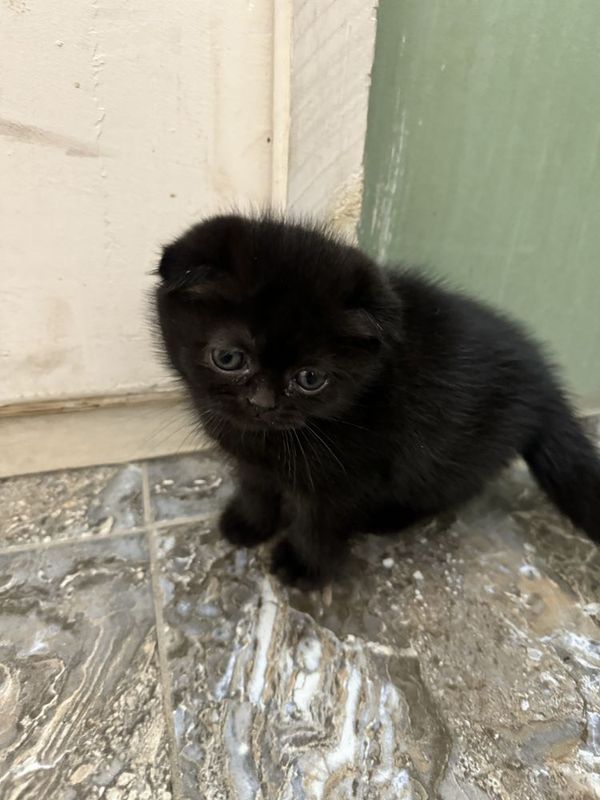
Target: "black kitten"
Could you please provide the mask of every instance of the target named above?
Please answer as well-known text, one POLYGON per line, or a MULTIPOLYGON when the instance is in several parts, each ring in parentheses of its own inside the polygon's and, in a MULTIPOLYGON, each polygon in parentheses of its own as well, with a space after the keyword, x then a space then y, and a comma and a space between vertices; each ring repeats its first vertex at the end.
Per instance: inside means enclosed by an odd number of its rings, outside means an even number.
POLYGON ((222 534, 231 542, 251 546, 285 531, 273 553, 273 568, 285 581, 318 584, 333 576, 353 531, 393 531, 465 502, 516 455, 522 454, 540 484, 559 509, 590 536, 600 540, 600 459, 576 420, 554 375, 534 342, 517 325, 479 303, 429 282, 416 272, 403 269, 384 271, 358 250, 340 242, 324 230, 275 220, 220 216, 201 223, 165 249, 158 273, 163 280, 157 291, 159 320, 169 359, 186 384, 207 433, 235 460, 239 488, 221 517, 222 534))

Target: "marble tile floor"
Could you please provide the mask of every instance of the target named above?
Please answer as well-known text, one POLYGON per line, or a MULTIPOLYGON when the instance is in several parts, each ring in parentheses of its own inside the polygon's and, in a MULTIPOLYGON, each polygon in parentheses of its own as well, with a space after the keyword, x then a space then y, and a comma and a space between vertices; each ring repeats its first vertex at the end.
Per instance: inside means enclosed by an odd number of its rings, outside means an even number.
POLYGON ((581 800, 600 797, 600 550, 561 519, 542 498, 523 467, 516 465, 457 517, 437 520, 393 538, 366 537, 355 544, 346 579, 321 594, 285 590, 266 572, 267 550, 235 550, 218 539, 215 515, 232 488, 218 457, 201 453, 148 462, 7 479, 0 483, 0 798, 4 800, 168 800, 340 800, 351 797, 372 800, 581 800))

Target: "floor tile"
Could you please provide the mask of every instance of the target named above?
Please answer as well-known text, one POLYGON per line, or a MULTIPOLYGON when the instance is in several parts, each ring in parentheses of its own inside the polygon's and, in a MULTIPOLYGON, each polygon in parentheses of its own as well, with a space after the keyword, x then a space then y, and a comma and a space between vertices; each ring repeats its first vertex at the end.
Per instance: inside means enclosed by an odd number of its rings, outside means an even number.
MULTIPOLYGON (((535 486, 523 464, 517 464, 457 516, 447 516, 396 537, 365 537, 354 544, 344 579, 324 593, 289 592, 267 573, 268 547, 253 551, 232 548, 219 539, 214 520, 232 488, 222 461, 211 452, 147 462, 152 511, 157 521, 161 596, 166 626, 168 680, 172 683, 173 721, 183 800, 347 800, 422 800, 431 796, 447 800, 589 800, 600 795, 600 549, 561 518, 535 486)), ((142 534, 82 540, 76 537, 143 526, 141 468, 132 464, 0 481, 0 546, 30 544, 35 548, 0 554, 0 799, 5 800, 97 800, 170 800, 169 743, 160 685, 146 542, 142 534)))
POLYGON ((147 549, 143 537, 133 535, 1 555, 0 560, 0 797, 4 800, 78 800, 168 800, 171 796, 167 746, 156 647, 152 598, 149 586, 147 549))
POLYGON ((168 661, 173 683, 174 720, 186 798, 208 800, 227 797, 269 800, 308 798, 390 800, 421 798, 496 800, 587 800, 600 794, 600 640, 597 567, 590 542, 570 528, 546 503, 524 470, 514 469, 456 518, 437 521, 398 537, 365 537, 355 545, 345 579, 325 593, 286 592, 266 571, 267 551, 235 550, 221 541, 207 522, 202 532, 186 526, 161 533, 159 543, 168 661), (583 576, 582 557, 591 576, 583 576))
POLYGON ((0 522, 0 547, 74 538, 84 535, 130 529, 143 524, 141 469, 136 465, 97 467, 78 470, 62 471, 0 480, 0 507, 2 511, 0 522))
POLYGON ((227 469, 222 458, 209 453, 204 452, 196 454, 156 460, 148 462, 151 504, 154 516, 157 521, 201 515, 211 513, 222 505, 223 501, 231 493, 231 483, 227 469))

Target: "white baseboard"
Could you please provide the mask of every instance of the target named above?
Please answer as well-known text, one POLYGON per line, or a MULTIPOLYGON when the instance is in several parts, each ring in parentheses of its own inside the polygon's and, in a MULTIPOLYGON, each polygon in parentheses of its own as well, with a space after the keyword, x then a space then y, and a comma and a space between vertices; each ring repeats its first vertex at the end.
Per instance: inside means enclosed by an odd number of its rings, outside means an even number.
POLYGON ((181 395, 159 396, 154 399, 146 397, 142 402, 133 402, 130 398, 125 402, 82 401, 75 409, 57 405, 53 408, 40 406, 37 413, 20 413, 10 416, 0 416, 0 477, 103 464, 120 463, 201 449, 207 446, 206 440, 195 432, 193 416, 181 395))

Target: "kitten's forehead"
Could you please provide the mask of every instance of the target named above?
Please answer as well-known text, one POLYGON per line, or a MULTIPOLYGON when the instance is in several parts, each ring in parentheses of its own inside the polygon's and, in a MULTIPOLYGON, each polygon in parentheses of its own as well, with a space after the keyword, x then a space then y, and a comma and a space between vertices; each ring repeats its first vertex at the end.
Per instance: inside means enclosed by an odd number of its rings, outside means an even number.
POLYGON ((301 297, 298 292, 279 287, 273 294, 269 291, 253 292, 223 307, 221 312, 212 319, 210 339, 213 346, 235 346, 247 351, 257 360, 261 367, 277 371, 286 370, 318 359, 321 353, 330 351, 336 316, 332 308, 325 308, 318 298, 304 292, 301 297))
POLYGON ((249 328, 254 346, 264 366, 281 369, 286 368, 312 360, 324 349, 328 349, 327 345, 332 335, 331 328, 319 313, 310 313, 305 309, 281 304, 278 308, 269 310, 262 307, 258 308, 259 313, 250 321, 249 328))
POLYGON ((273 333, 286 331, 290 335, 297 333, 308 335, 311 331, 327 329, 334 320, 342 307, 342 300, 334 294, 333 289, 323 285, 310 276, 288 271, 272 280, 258 285, 255 290, 249 295, 247 303, 254 326, 273 333))
POLYGON ((236 276, 250 288, 254 284, 267 290, 267 284, 281 292, 310 294, 311 288, 315 290, 312 298, 317 301, 321 292, 337 294, 345 280, 350 280, 357 261, 364 258, 358 251, 334 237, 332 233, 325 230, 269 220, 246 220, 238 235, 229 240, 230 253, 236 276))

